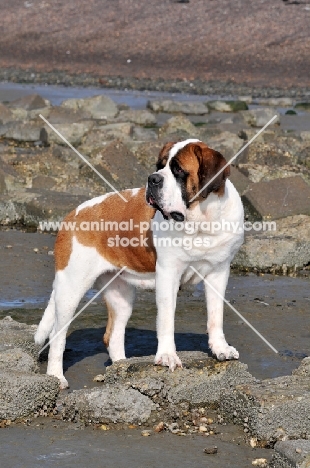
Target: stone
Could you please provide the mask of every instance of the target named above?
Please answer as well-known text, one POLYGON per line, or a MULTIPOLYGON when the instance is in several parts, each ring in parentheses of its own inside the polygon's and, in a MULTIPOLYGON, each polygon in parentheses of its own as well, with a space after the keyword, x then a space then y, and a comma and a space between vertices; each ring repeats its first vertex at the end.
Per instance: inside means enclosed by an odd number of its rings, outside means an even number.
POLYGON ((31 189, 32 191, 26 189, 15 193, 9 198, 0 196, 0 224, 5 225, 20 223, 26 225, 39 227, 39 221, 61 221, 66 215, 89 197, 82 195, 75 195, 65 192, 60 192, 51 190, 35 189, 31 189))
POLYGON ((300 102, 295 105, 295 109, 299 110, 303 110, 307 111, 310 110, 310 102, 300 102))
POLYGON ((224 131, 218 135, 212 136, 206 141, 209 147, 218 151, 225 157, 227 161, 228 161, 235 156, 237 152, 241 149, 245 142, 235 134, 227 131, 224 131))
POLYGON ((229 178, 237 190, 240 195, 243 195, 246 191, 251 183, 251 182, 248 177, 247 177, 235 167, 234 166, 230 166, 230 174, 229 178))
POLYGON ((181 138, 197 138, 199 134, 199 130, 190 122, 190 120, 183 116, 176 116, 167 120, 167 121, 159 130, 159 136, 162 138, 166 136, 171 136, 173 135, 176 139, 179 135, 181 138))
POLYGON ((133 129, 133 125, 127 122, 125 123, 119 123, 104 125, 99 127, 95 127, 86 134, 82 141, 81 147, 79 148, 83 154, 90 155, 94 150, 101 149, 107 144, 113 140, 119 140, 123 142, 126 142, 131 140, 133 129))
POLYGON ((10 103, 10 107, 13 108, 22 108, 28 111, 45 108, 50 106, 50 102, 41 97, 40 95, 36 94, 31 94, 22 97, 18 99, 11 102, 10 103))
POLYGON ((1 103, 0 104, 0 122, 1 124, 5 124, 14 120, 15 120, 14 116, 12 112, 8 107, 1 103))
POLYGON ((23 372, 38 373, 39 369, 38 365, 35 359, 30 355, 19 348, 14 348, 4 351, 0 351, 0 370, 7 370, 11 369, 17 371, 23 372))
POLYGON ((262 108, 253 109, 245 111, 242 111, 243 119, 244 117, 245 122, 254 127, 262 127, 266 125, 275 115, 276 118, 271 125, 274 125, 280 122, 280 116, 278 112, 274 108, 264 107, 266 108, 260 107, 262 108))
POLYGON ((64 397, 61 402, 63 406, 62 415, 62 419, 73 421, 81 421, 87 423, 133 423, 131 424, 146 423, 149 419, 151 414, 156 408, 155 404, 146 396, 142 394, 137 390, 125 386, 111 385, 105 385, 101 388, 95 388, 88 390, 77 390, 64 397))
POLYGON ((301 130, 300 135, 303 141, 307 141, 307 142, 309 141, 310 143, 310 131, 302 131, 301 130))
POLYGON ((310 435, 310 420, 309 416, 310 412, 310 379, 305 377, 297 376, 285 376, 245 385, 237 385, 234 391, 230 391, 223 394, 220 403, 220 410, 224 413, 226 418, 238 424, 243 425, 245 417, 247 419, 247 428, 250 435, 257 438, 259 445, 263 445, 272 446, 276 441, 289 438, 305 438, 310 435))
POLYGON ((144 128, 137 126, 136 125, 133 129, 133 133, 132 136, 134 140, 143 141, 155 141, 159 138, 158 137, 157 133, 153 130, 148 128, 144 128))
POLYGON ((5 132, 3 136, 7 139, 11 139, 16 141, 35 142, 40 140, 40 135, 44 124, 42 120, 42 124, 31 122, 21 123, 17 123, 13 126, 9 126, 5 132))
POLYGON ((204 103, 198 102, 187 102, 189 101, 181 102, 167 99, 165 100, 154 100, 148 101, 147 106, 148 107, 155 112, 171 113, 172 114, 177 113, 181 113, 187 115, 204 115, 209 113, 209 109, 204 103))
POLYGON ((107 96, 101 95, 83 99, 76 99, 74 98, 65 100, 61 104, 62 107, 70 108, 76 110, 80 110, 88 112, 92 118, 96 119, 100 119, 107 120, 113 118, 115 118, 118 113, 118 107, 112 99, 107 96))
POLYGON ((138 125, 145 126, 155 126, 157 122, 157 120, 154 114, 146 110, 142 110, 131 109, 127 110, 122 110, 116 118, 115 120, 119 122, 130 122, 138 125))
POLYGON ((146 168, 148 175, 152 174, 156 169, 156 163, 158 159, 159 154, 163 146, 163 142, 156 140, 158 141, 140 143, 131 148, 131 150, 138 162, 146 168))
MULTIPOLYGON (((54 124, 53 125, 58 132, 70 143, 75 146, 78 146, 81 142, 84 135, 89 131, 90 131, 94 124, 94 122, 90 121, 83 121, 83 122, 54 124)), ((66 142, 61 138, 59 136, 56 132, 47 125, 45 125, 45 129, 47 133, 48 137, 48 141, 62 145, 66 145, 66 142)))
POLYGON ((59 382, 56 377, 31 373, 19 372, 15 370, 6 370, 0 369, 0 420, 9 420, 14 421, 24 417, 31 416, 44 408, 48 410, 52 410, 56 403, 57 396, 59 392, 59 382))
POLYGON ((124 383, 129 384, 134 388, 153 399, 154 403, 165 399, 173 406, 187 401, 190 405, 202 405, 206 407, 213 408, 219 405, 222 391, 229 388, 233 388, 241 382, 251 382, 255 380, 247 370, 247 366, 237 361, 229 361, 221 362, 209 357, 206 353, 200 352, 178 352, 184 368, 175 370, 172 374, 166 367, 154 366, 154 356, 147 356, 140 358, 132 358, 117 362, 107 368, 105 382, 112 385, 124 383))
POLYGON ((274 220, 290 216, 303 214, 310 216, 310 186, 305 182, 301 176, 294 176, 281 179, 277 179, 267 182, 260 182, 251 184, 243 196, 243 202, 247 210, 248 215, 254 220, 274 220))
POLYGON ((32 188, 39 189, 52 189, 57 183, 57 182, 54 178, 47 176, 42 175, 38 175, 32 178, 32 188))
POLYGON ((209 109, 221 112, 233 112, 244 111, 248 110, 248 108, 247 103, 243 101, 233 100, 221 101, 218 100, 214 101, 208 101, 206 104, 208 105, 209 109))
POLYGON ((52 125, 59 124, 63 124, 67 125, 73 123, 79 122, 84 119, 90 119, 92 115, 88 112, 80 109, 77 110, 69 107, 55 106, 50 109, 48 120, 52 125))
POLYGON ((253 101, 253 97, 250 95, 245 95, 243 96, 238 96, 238 100, 241 101, 242 101, 249 105, 250 103, 251 105, 253 101))
POLYGON ((279 441, 275 444, 274 449, 274 453, 270 462, 268 466, 271 468, 310 468, 310 440, 298 439, 296 440, 291 440, 279 441))
POLYGON ((37 328, 37 325, 27 325, 14 320, 9 316, 7 316, 0 321, 0 353, 13 350, 14 348, 18 348, 31 356, 36 360, 39 355, 38 353, 39 349, 34 342, 34 334, 37 328))
POLYGON ((294 100, 291 98, 285 97, 281 97, 283 98, 273 98, 263 99, 259 99, 259 105, 264 106, 283 107, 290 107, 294 105, 294 100))
POLYGON ((24 182, 24 180, 17 172, 12 165, 8 164, 0 158, 0 194, 5 194, 11 191, 21 187, 24 182))
MULTIPOLYGON (((238 158, 237 162, 240 166, 248 163, 248 168, 251 169, 255 165, 265 166, 269 171, 274 173, 279 167, 295 165, 297 160, 296 153, 300 145, 296 138, 291 138, 287 139, 279 138, 275 139, 273 134, 270 141, 260 140, 262 141, 255 140, 242 152, 238 158)), ((241 167, 247 167, 246 165, 241 167)))
MULTIPOLYGON (((124 143, 116 140, 96 152, 92 153, 94 161, 93 161, 95 169, 99 171, 106 180, 114 186, 118 190, 130 188, 140 187, 145 185, 147 180, 148 174, 145 168, 137 163, 137 160, 124 143)), ((81 174, 92 179, 99 177, 92 171, 93 170, 86 165, 81 168, 81 174)), ((107 186, 107 191, 111 190, 109 186, 107 186)))

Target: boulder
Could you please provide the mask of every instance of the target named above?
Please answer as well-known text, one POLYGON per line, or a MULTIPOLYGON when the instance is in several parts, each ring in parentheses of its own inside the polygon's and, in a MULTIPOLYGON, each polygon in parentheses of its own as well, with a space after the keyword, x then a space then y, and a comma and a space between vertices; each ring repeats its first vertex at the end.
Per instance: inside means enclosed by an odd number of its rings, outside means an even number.
POLYGON ((138 125, 145 126, 155 126, 157 122, 156 118, 154 114, 146 110, 140 110, 130 109, 128 110, 121 110, 119 114, 116 118, 115 120, 119 122, 130 122, 138 125))
POLYGON ((209 108, 209 109, 221 112, 235 112, 248 110, 248 106, 246 102, 239 100, 230 100, 224 101, 216 100, 214 101, 209 101, 206 103, 209 108))
POLYGON ((300 102, 296 104, 295 107, 298 110, 302 110, 309 111, 310 109, 310 102, 300 102))
POLYGON ((167 122, 160 128, 159 132, 159 136, 162 138, 168 136, 172 136, 177 139, 188 138, 197 138, 199 134, 199 130, 190 122, 190 120, 183 116, 176 116, 167 120, 167 122))
POLYGON ((25 352, 20 348, 12 348, 14 349, 9 349, 5 351, 0 351, 0 370, 9 370, 11 369, 16 371, 25 372, 35 373, 39 371, 38 365, 36 361, 32 356, 25 352))
POLYGON ((280 98, 275 98, 259 99, 259 105, 263 106, 282 107, 292 107, 294 104, 294 100, 291 98, 286 97, 282 97, 280 98))
POLYGON ((165 99, 167 100, 154 100, 148 101, 147 106, 148 107, 155 112, 171 113, 172 114, 177 113, 181 113, 187 115, 204 115, 209 113, 209 109, 204 103, 198 102, 182 102, 171 100, 165 99))
POLYGON ((35 142, 41 140, 41 136, 42 128, 44 128, 44 124, 42 120, 42 124, 33 122, 17 123, 8 127, 5 132, 3 136, 8 139, 12 139, 13 140, 23 142, 35 142))
POLYGON ((259 182, 251 184, 247 191, 243 194, 243 201, 247 210, 248 216, 253 220, 274 220, 296 215, 305 215, 310 216, 310 186, 305 182, 301 176, 294 176, 281 179, 277 179, 266 182, 259 182))
POLYGON ((15 120, 14 116, 12 112, 8 107, 1 103, 0 104, 0 122, 1 124, 5 124, 14 120, 15 120))
POLYGON ((90 155, 95 149, 95 151, 102 148, 109 142, 113 140, 119 140, 123 142, 130 141, 132 135, 133 129, 133 125, 127 122, 125 123, 119 123, 104 125, 99 127, 95 127, 90 131, 86 134, 82 141, 81 147, 79 148, 83 154, 90 155))
POLYGON ((38 109, 42 109, 50 106, 50 102, 41 97, 40 95, 36 94, 30 94, 17 99, 11 102, 10 103, 10 107, 13 108, 21 108, 27 111, 37 110, 38 109))
POLYGON ((242 111, 243 119, 244 117, 245 122, 254 127, 262 127, 266 125, 275 115, 276 119, 272 123, 272 125, 276 124, 280 122, 280 116, 276 109, 267 107, 261 108, 253 109, 245 111, 242 111))
POLYGON ((300 133, 300 137, 301 137, 303 141, 309 142, 310 145, 310 131, 301 131, 300 133))
POLYGON ((244 385, 237 385, 233 391, 223 393, 220 403, 220 408, 227 418, 236 423, 246 427, 248 434, 257 439, 260 445, 272 446, 276 441, 289 438, 306 438, 310 436, 310 418, 308 417, 310 413, 310 381, 309 377, 295 375, 270 379, 244 385))
POLYGON ((296 440, 285 440, 277 442, 274 447, 274 453, 271 460, 269 464, 269 468, 309 468, 310 464, 310 440, 298 439, 296 440))
POLYGON ((80 110, 88 112, 92 118, 96 119, 100 119, 107 120, 115 117, 118 113, 118 107, 112 99, 107 96, 101 95, 83 99, 76 99, 74 98, 65 100, 61 104, 62 107, 64 107, 76 110, 80 110))
POLYGON ((133 135, 132 133, 133 140, 142 141, 156 141, 158 138, 157 132, 151 129, 139 127, 140 126, 135 126, 133 129, 133 135))
POLYGON ((9 420, 14 421, 29 416, 42 410, 52 410, 56 403, 57 396, 59 392, 59 382, 56 377, 31 373, 21 372, 14 370, 4 370, 0 368, 0 420, 9 420))
POLYGON ((124 386, 112 385, 106 385, 102 388, 95 388, 88 390, 80 390, 74 391, 64 398, 61 399, 62 409, 61 413, 63 419, 71 421, 82 421, 86 423, 128 423, 137 424, 146 423, 150 418, 152 411, 156 409, 155 404, 146 396, 141 393, 137 390, 124 386))
MULTIPOLYGON (((67 124, 63 123, 59 124, 55 123, 53 125, 58 132, 70 143, 75 146, 78 146, 81 142, 84 135, 93 128, 94 122, 89 120, 85 121, 76 123, 69 123, 67 124)), ((45 129, 47 133, 48 137, 48 141, 62 145, 66 145, 66 142, 52 129, 47 125, 45 125, 45 129)))
POLYGON ((50 109, 48 117, 48 121, 53 125, 58 124, 63 124, 67 125, 71 123, 79 122, 84 119, 90 119, 91 115, 89 112, 78 109, 77 110, 69 107, 55 106, 50 109))
POLYGON ((35 360, 38 358, 38 354, 39 348, 35 345, 34 340, 34 334, 36 330, 37 326, 35 325, 28 325, 14 321, 10 316, 8 316, 1 320, 0 321, 0 353, 13 350, 15 348, 17 348, 33 357, 35 360))
POLYGON ((209 147, 218 151, 223 154, 227 161, 234 157, 239 150, 241 149, 245 142, 235 134, 227 131, 225 131, 218 135, 212 136, 206 141, 209 147))

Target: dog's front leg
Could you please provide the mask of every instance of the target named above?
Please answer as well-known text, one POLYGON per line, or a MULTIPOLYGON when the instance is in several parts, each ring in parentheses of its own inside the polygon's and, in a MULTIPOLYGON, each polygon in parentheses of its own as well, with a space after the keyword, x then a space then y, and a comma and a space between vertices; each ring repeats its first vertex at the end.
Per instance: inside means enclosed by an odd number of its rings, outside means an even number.
POLYGON ((174 338, 174 320, 177 294, 179 287, 180 279, 183 269, 178 265, 168 264, 168 261, 157 261, 156 270, 156 291, 157 313, 157 329, 158 347, 155 359, 155 364, 160 364, 164 366, 168 366, 171 371, 174 371, 177 366, 182 367, 182 363, 176 353, 176 348, 174 338))
POLYGON ((229 345, 226 341, 223 330, 223 300, 229 275, 230 265, 222 266, 221 270, 213 272, 206 277, 205 286, 206 297, 208 316, 207 329, 209 341, 209 346, 215 356, 221 361, 228 359, 239 359, 239 352, 232 346, 229 345))

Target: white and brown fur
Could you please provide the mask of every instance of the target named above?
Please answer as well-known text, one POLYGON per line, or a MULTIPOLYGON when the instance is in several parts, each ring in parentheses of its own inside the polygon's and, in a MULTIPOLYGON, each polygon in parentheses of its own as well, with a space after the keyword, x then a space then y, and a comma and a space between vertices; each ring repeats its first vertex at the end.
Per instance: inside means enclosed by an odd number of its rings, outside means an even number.
POLYGON ((63 374, 63 355, 69 323, 82 297, 95 283, 98 290, 109 282, 122 267, 126 266, 126 270, 109 284, 103 292, 108 311, 108 321, 104 338, 112 362, 125 358, 124 340, 126 324, 132 313, 135 288, 156 288, 158 348, 154 362, 173 369, 182 365, 176 353, 174 338, 174 318, 177 293, 181 283, 197 283, 202 280, 189 266, 194 267, 219 294, 210 287, 205 288, 208 313, 207 330, 209 338, 209 346, 218 359, 237 359, 239 355, 235 348, 227 344, 223 331, 223 299, 228 279, 231 260, 244 240, 242 228, 236 233, 219 231, 214 234, 200 232, 192 235, 208 236, 208 247, 202 246, 187 250, 182 247, 154 247, 152 240, 154 234, 158 237, 183 236, 183 232, 149 230, 143 233, 148 239, 148 246, 108 248, 107 239, 117 234, 128 238, 141 236, 138 227, 130 232, 118 231, 88 231, 77 229, 80 223, 104 220, 119 222, 132 219, 137 227, 140 222, 162 221, 169 218, 188 221, 219 221, 223 219, 243 225, 243 207, 237 191, 228 179, 229 167, 220 173, 195 200, 191 202, 192 197, 211 180, 226 163, 223 156, 198 140, 193 139, 175 143, 167 143, 160 153, 156 172, 150 176, 146 188, 126 190, 121 193, 129 203, 124 202, 117 193, 109 193, 84 203, 66 217, 64 221, 76 221, 75 231, 60 230, 56 239, 55 250, 56 273, 51 296, 35 336, 36 343, 42 345, 48 337, 52 339, 60 330, 65 329, 50 343, 47 374, 59 377, 61 388, 67 387, 68 383, 63 374))

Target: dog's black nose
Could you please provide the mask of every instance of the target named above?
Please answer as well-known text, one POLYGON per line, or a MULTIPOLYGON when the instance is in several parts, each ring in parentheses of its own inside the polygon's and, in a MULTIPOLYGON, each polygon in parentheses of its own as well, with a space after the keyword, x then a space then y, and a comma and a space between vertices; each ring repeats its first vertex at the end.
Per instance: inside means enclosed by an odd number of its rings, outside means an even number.
POLYGON ((161 186, 163 183, 163 176, 157 173, 152 173, 148 178, 148 185, 151 186, 161 186))

